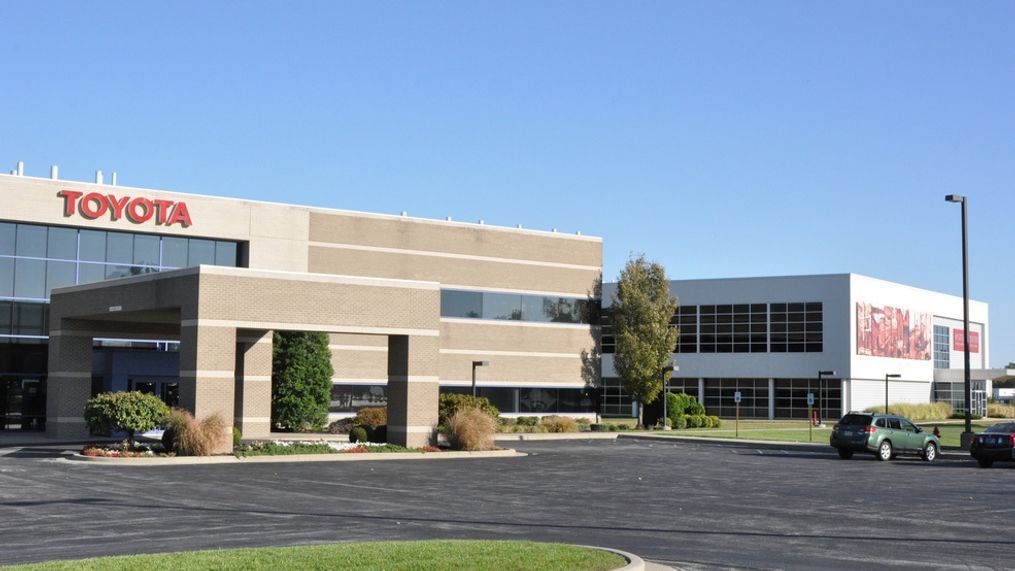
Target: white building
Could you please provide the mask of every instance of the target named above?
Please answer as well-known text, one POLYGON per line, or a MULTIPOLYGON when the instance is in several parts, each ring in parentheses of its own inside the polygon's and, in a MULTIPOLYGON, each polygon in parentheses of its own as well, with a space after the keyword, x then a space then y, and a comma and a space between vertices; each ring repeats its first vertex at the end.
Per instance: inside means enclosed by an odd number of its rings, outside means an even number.
MULTIPOLYGON (((924 403, 943 400, 962 410, 963 355, 962 298, 855 274, 821 275, 672 281, 669 289, 680 305, 673 322, 681 327, 674 359, 679 368, 670 384, 670 392, 685 392, 699 398, 711 415, 734 416, 734 393, 740 391, 742 418, 806 418, 808 393, 814 393, 814 407, 822 419, 837 418, 845 412, 884 404, 887 384, 889 403, 924 403), (818 381, 819 371, 833 372, 818 381), (886 375, 899 375, 886 382, 886 375)), ((984 410, 990 379, 1005 376, 1005 370, 989 370, 989 323, 987 303, 970 301, 970 336, 974 412, 984 410)), ((613 347, 608 308, 617 284, 604 284, 603 376, 605 381, 604 407, 607 414, 634 414, 634 404, 619 391, 613 367, 613 347)))

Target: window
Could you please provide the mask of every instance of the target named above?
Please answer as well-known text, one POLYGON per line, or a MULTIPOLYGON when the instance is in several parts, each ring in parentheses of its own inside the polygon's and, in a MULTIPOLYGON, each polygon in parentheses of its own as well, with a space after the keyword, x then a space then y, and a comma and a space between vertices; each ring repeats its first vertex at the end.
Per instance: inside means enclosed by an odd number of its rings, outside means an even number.
POLYGON ((329 412, 354 412, 362 407, 377 406, 387 406, 387 385, 358 385, 332 384, 329 412))
POLYGON ((768 379, 740 378, 729 378, 725 379, 705 379, 705 407, 708 414, 724 417, 736 417, 735 392, 741 392, 740 414, 741 418, 768 418, 768 408, 769 392, 768 379))
POLYGON ((675 349, 675 353, 695 353, 699 350, 697 349, 698 331, 698 306, 679 306, 671 322, 679 328, 679 332, 675 349))
POLYGON ((939 369, 946 369, 950 368, 950 328, 947 326, 934 325, 933 329, 934 333, 934 346, 933 350, 934 368, 939 369))
POLYGON ((778 303, 770 305, 770 340, 769 344, 771 352, 823 352, 823 304, 819 302, 807 303, 778 303))
POLYGON ((489 292, 481 292, 445 289, 441 291, 441 317, 557 323, 589 323, 591 317, 589 309, 591 303, 585 298, 572 298, 489 292))
MULTIPOLYGON (((477 387, 478 397, 486 398, 497 408, 500 413, 540 415, 562 413, 578 413, 593 412, 592 400, 583 389, 579 388, 532 387, 477 387)), ((440 393, 471 394, 471 387, 459 386, 441 386, 440 393)), ((629 405, 626 415, 630 413, 629 405)))
POLYGON ((776 418, 793 418, 806 419, 808 412, 807 397, 808 393, 814 394, 814 402, 813 409, 821 419, 829 420, 840 417, 842 412, 841 397, 841 380, 825 378, 819 386, 817 379, 775 379, 776 390, 775 411, 776 418))

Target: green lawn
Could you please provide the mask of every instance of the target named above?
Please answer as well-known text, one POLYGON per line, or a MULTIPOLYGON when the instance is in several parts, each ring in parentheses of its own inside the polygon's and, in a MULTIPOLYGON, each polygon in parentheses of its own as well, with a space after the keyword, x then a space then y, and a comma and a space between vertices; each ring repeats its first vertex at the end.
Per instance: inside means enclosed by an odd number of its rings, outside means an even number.
POLYGON ((615 554, 597 550, 557 544, 522 541, 466 541, 456 540, 355 543, 270 548, 236 549, 94 558, 74 561, 57 561, 38 564, 0 568, 6 570, 117 570, 160 571, 228 569, 259 570, 293 569, 310 570, 402 570, 425 571, 479 569, 516 570, 542 569, 587 571, 604 571, 624 566, 627 560, 615 554))

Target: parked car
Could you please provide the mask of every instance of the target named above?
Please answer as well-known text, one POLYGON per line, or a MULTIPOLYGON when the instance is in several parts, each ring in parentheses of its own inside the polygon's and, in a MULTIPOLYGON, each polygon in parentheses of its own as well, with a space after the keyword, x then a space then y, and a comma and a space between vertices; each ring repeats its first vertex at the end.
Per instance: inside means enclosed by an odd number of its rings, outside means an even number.
POLYGON ((841 459, 850 459, 855 452, 873 453, 878 460, 885 461, 891 460, 899 454, 916 454, 926 461, 936 460, 940 450, 940 441, 937 436, 925 431, 904 417, 893 415, 851 412, 840 419, 833 428, 829 443, 836 448, 841 459))
POLYGON ((982 433, 975 435, 971 444, 970 453, 972 457, 976 459, 980 467, 989 468, 996 461, 1015 461, 1015 422, 1003 422, 990 427, 982 433))

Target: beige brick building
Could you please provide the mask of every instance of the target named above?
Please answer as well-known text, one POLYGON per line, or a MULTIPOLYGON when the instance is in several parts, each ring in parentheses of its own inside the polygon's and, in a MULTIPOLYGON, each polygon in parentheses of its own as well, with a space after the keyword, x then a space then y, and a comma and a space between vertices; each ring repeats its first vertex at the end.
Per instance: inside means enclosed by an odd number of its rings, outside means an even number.
POLYGON ((601 275, 601 238, 458 222, 334 210, 0 174, 0 191, 6 202, 0 221, 0 356, 0 399, 1 429, 41 428, 58 437, 84 435, 80 406, 89 395, 100 390, 147 390, 204 416, 216 410, 234 419, 246 436, 264 436, 270 431, 271 331, 327 331, 334 364, 332 414, 351 414, 358 406, 389 404, 391 440, 418 445, 427 439, 435 421, 437 392, 470 392, 474 370, 478 389, 508 414, 591 413, 591 403, 584 397, 581 354, 594 345, 589 300, 601 275), (20 401, 18 411, 5 404, 20 401))

